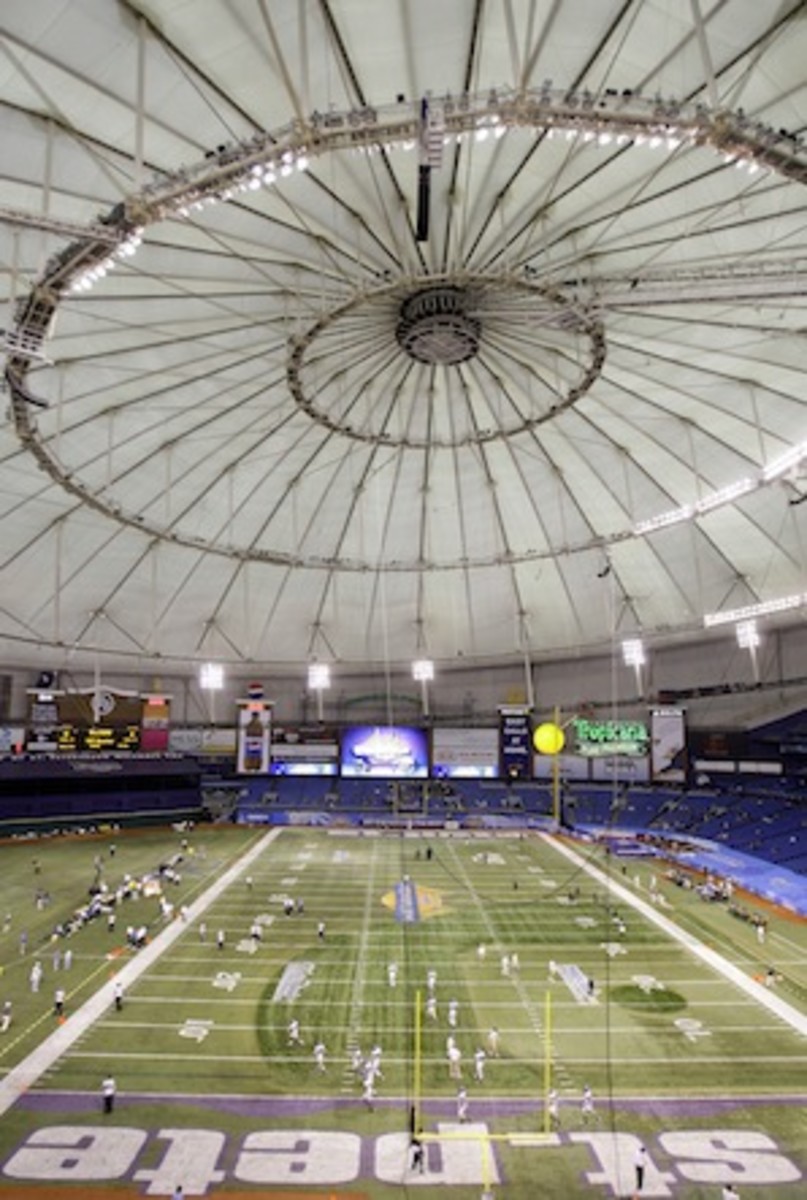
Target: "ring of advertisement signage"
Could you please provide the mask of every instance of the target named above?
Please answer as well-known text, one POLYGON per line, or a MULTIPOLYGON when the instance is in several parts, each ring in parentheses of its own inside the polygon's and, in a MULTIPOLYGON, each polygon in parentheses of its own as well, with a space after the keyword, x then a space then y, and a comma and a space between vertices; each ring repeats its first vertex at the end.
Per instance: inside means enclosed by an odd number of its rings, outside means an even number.
POLYGON ((564 722, 561 737, 533 741, 536 729, 550 729, 525 706, 501 706, 497 725, 483 728, 427 728, 416 725, 355 724, 342 729, 319 722, 280 725, 275 719, 272 702, 256 694, 237 702, 236 727, 212 732, 173 726, 170 697, 92 689, 64 694, 31 689, 25 729, 12 731, 9 746, 22 746, 30 756, 107 755, 163 752, 232 758, 238 775, 323 776, 354 778, 506 780, 512 782, 546 779, 559 768, 566 778, 604 778, 618 770, 627 778, 684 779, 687 744, 684 710, 655 709, 648 720, 597 720, 576 715, 564 722))

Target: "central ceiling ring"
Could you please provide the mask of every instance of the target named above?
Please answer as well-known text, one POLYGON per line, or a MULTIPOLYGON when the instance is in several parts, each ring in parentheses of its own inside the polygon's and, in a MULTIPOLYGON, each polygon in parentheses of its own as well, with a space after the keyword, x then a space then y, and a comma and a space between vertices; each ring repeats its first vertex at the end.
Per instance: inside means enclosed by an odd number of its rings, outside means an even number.
POLYGON ((402 301, 396 332, 396 339, 403 350, 413 359, 429 365, 456 365, 475 357, 479 349, 481 322, 467 312, 468 294, 458 286, 437 286, 425 287, 402 301))
POLYGON ((401 445, 415 449, 454 448, 511 438, 553 419, 584 397, 600 377, 606 356, 605 332, 599 314, 576 296, 573 288, 515 273, 466 272, 444 276, 407 277, 364 288, 318 316, 307 328, 290 339, 286 373, 290 393, 300 410, 322 427, 366 444, 401 445), (512 405, 506 420, 487 428, 472 428, 449 440, 430 434, 429 438, 361 423, 352 414, 351 397, 344 390, 345 369, 335 367, 348 344, 360 356, 363 342, 375 345, 388 339, 392 364, 396 349, 409 360, 409 369, 453 370, 462 374, 476 359, 494 381, 498 373, 492 347, 510 334, 508 307, 515 305, 527 335, 535 337, 549 329, 557 339, 566 339, 564 355, 578 370, 541 405, 530 399, 520 409, 512 405))

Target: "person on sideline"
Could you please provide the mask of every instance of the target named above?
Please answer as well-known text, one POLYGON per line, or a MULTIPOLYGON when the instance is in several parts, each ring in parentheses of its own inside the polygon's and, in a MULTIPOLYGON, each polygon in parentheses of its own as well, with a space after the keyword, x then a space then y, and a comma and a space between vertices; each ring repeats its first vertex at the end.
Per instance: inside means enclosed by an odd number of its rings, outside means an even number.
POLYGON ((634 1158, 635 1180, 635 1192, 637 1196, 642 1192, 647 1164, 647 1151, 643 1144, 637 1148, 634 1158))
POLYGON ((116 1084, 115 1079, 111 1076, 107 1076, 102 1082, 101 1089, 102 1093, 103 1111, 106 1115, 113 1112, 116 1093, 116 1084))

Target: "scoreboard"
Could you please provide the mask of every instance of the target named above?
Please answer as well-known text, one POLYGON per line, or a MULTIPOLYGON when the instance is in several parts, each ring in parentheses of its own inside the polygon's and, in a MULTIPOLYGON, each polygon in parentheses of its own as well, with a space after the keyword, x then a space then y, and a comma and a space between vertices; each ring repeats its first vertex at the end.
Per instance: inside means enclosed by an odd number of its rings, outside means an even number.
POLYGON ((66 693, 31 691, 24 747, 27 753, 49 755, 86 753, 99 755, 140 751, 146 749, 159 752, 168 741, 169 703, 168 697, 117 692, 106 689, 101 693, 90 691, 66 693))
POLYGON ((57 726, 30 728, 26 731, 26 752, 31 753, 46 753, 69 754, 81 752, 96 753, 132 752, 140 749, 140 729, 139 725, 115 726, 90 726, 84 727, 66 723, 57 726))

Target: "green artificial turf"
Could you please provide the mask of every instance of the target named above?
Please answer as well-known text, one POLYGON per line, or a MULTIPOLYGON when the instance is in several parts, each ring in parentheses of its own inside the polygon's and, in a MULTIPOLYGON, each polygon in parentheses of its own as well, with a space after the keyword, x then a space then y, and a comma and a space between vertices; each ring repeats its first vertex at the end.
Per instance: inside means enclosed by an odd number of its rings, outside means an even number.
MULTIPOLYGON (((631 1194, 635 1139, 646 1142, 653 1166, 643 1194, 688 1200, 719 1195, 722 1181, 734 1179, 743 1198, 803 1196, 807 1149, 804 1107, 807 1049, 804 1037, 635 910, 615 886, 649 903, 649 877, 656 874, 666 903, 658 911, 753 979, 774 965, 780 977, 775 993, 803 1012, 807 985, 807 926, 772 912, 764 946, 752 927, 666 881, 657 862, 613 868, 597 847, 580 846, 572 863, 543 838, 357 836, 286 829, 213 901, 202 918, 184 924, 176 942, 126 991, 122 1012, 110 1007, 34 1084, 28 1101, 9 1109, 0 1125, 0 1162, 8 1163, 30 1137, 61 1125, 143 1131, 146 1140, 126 1178, 107 1180, 123 1196, 143 1194, 148 1179, 132 1180, 132 1171, 154 1171, 166 1152, 165 1129, 223 1134, 217 1177, 206 1194, 292 1195, 304 1187, 326 1196, 352 1190, 380 1200, 410 1189, 420 1197, 560 1197, 631 1194), (375 1043, 382 1048, 382 1073, 372 1111, 362 1102, 362 1084, 350 1064, 355 1046, 367 1055, 375 1043), (451 1033, 460 1045, 470 1122, 456 1127, 456 1082, 449 1077, 445 1041, 451 1033), (285 1177, 278 1147, 250 1152, 247 1137, 269 1132, 306 1143, 285 1177), (430 1173, 423 1181, 405 1170, 410 1121, 423 1126, 430 1173), (396 921, 395 889, 406 876, 419 893, 420 920, 396 921), (546 1140, 543 1098, 548 1084, 560 1095, 560 1136, 546 1140), (498 1030, 500 1055, 487 1057, 483 1082, 473 1080, 473 1052, 486 1043, 491 1026, 498 1030), (115 1113, 101 1117, 99 1082, 111 1070, 119 1087, 115 1113), (428 971, 436 972, 437 1021, 425 1016, 428 971), (289 998, 277 999, 277 987, 297 972, 305 984, 289 998), (584 1084, 594 1091, 595 1117, 586 1122, 580 1106, 584 1084), (595 996, 576 995, 569 979, 593 980, 595 996), (326 1045, 326 1070, 317 1070, 312 1047, 321 1039, 326 1045), (300 1021, 303 1046, 288 1045, 288 1023, 300 1021), (285 896, 304 901, 304 913, 284 914, 285 896), (520 969, 503 975, 501 957, 516 953, 520 969), (449 1000, 459 1005, 456 1030, 446 1023, 449 1000), (388 964, 397 964, 396 987, 389 986, 388 964), (249 937, 257 919, 262 938, 249 937)), ((9 843, 0 847, 0 912, 11 916, 0 938, 2 999, 14 1000, 14 1021, 0 1042, 0 1066, 5 1074, 58 1026, 52 1010, 54 986, 65 985, 67 1022, 98 986, 135 957, 122 936, 128 923, 147 923, 154 937, 165 927, 157 897, 125 901, 112 933, 102 919, 54 942, 51 930, 84 903, 98 868, 113 889, 126 874, 136 878, 180 852, 179 882, 165 886, 176 913, 197 900, 266 832, 235 828, 203 828, 190 832, 159 830, 9 843), (28 974, 35 955, 45 968, 40 993, 31 994, 28 974), (71 972, 53 971, 53 950, 73 950, 71 972), (34 905, 37 887, 51 894, 46 910, 34 905), (20 930, 28 931, 28 953, 20 954, 20 930)), ((24 1196, 35 1182, 0 1171, 0 1194, 24 1196)))

